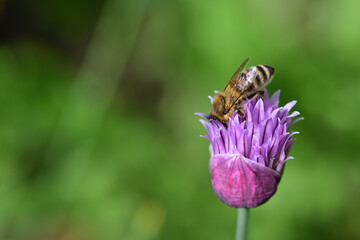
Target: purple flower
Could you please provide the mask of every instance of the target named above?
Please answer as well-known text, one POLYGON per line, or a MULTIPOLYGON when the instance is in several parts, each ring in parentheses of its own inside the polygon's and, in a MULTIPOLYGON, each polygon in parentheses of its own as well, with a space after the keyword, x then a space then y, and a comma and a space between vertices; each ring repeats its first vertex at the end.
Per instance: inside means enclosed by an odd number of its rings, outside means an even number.
POLYGON ((208 115, 201 113, 196 113, 209 121, 200 120, 205 127, 208 133, 205 137, 210 141, 210 151, 211 157, 210 162, 211 182, 214 190, 219 199, 228 205, 235 208, 252 208, 264 203, 276 192, 284 167, 286 161, 293 158, 288 156, 291 147, 294 141, 293 136, 299 132, 289 132, 289 129, 292 124, 303 118, 298 118, 292 122, 292 118, 300 114, 296 111, 290 113, 291 108, 296 104, 296 101, 289 102, 283 107, 278 107, 280 91, 275 92, 270 99, 266 90, 265 91, 264 99, 257 97, 245 102, 245 120, 242 120, 236 112, 230 117, 226 127, 217 120, 209 119, 208 115))

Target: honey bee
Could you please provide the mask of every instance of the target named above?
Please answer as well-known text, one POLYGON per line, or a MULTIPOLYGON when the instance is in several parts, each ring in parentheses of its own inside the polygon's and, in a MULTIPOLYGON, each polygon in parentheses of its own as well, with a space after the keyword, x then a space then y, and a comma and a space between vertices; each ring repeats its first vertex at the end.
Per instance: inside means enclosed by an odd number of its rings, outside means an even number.
POLYGON ((275 71, 273 67, 266 65, 259 65, 251 67, 247 69, 243 70, 250 59, 248 57, 240 66, 231 78, 226 86, 223 91, 217 93, 213 99, 211 111, 210 118, 217 120, 221 122, 226 126, 229 118, 235 111, 238 111, 240 117, 244 119, 244 102, 246 99, 250 99, 258 95, 263 94, 262 88, 266 86, 272 79, 275 71))

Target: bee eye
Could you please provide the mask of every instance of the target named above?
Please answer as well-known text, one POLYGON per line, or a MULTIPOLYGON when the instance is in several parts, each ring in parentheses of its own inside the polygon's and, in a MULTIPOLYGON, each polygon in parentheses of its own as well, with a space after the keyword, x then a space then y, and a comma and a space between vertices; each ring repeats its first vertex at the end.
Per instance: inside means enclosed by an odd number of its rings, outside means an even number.
POLYGON ((225 99, 223 98, 221 98, 221 101, 224 106, 225 104, 225 99))

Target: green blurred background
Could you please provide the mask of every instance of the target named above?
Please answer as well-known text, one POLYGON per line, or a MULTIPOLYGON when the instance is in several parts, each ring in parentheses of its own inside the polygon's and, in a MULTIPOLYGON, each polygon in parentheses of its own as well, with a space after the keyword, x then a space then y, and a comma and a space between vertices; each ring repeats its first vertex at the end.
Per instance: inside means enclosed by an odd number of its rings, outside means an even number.
POLYGON ((249 65, 268 64, 276 67, 276 76, 268 88, 271 93, 281 88, 281 105, 294 99, 299 101, 294 109, 300 111, 305 120, 296 124, 292 129, 301 131, 290 154, 296 158, 288 162, 277 193, 264 205, 250 211, 249 239, 360 239, 360 156, 359 152, 360 134, 359 122, 360 82, 359 58, 360 54, 360 3, 355 0, 310 1, 262 0, 247 1, 139 0, 51 1, 1 0, 0 8, 0 239, 12 240, 29 239, 81 240, 108 239, 234 239, 237 211, 218 201, 210 185, 208 141, 198 136, 206 133, 194 112, 210 112, 209 95, 223 88, 233 73, 246 57, 251 57, 249 65))

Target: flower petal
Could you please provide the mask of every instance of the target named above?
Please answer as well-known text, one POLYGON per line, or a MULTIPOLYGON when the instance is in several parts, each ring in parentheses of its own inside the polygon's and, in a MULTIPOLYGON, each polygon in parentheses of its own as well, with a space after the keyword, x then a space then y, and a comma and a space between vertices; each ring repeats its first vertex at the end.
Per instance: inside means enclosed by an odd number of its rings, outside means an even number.
POLYGON ((197 112, 194 114, 204 118, 205 119, 209 120, 209 115, 205 114, 206 113, 197 112))
POLYGON ((278 90, 274 93, 273 93, 272 97, 270 99, 270 103, 271 105, 275 105, 277 108, 279 103, 280 90, 278 90))

